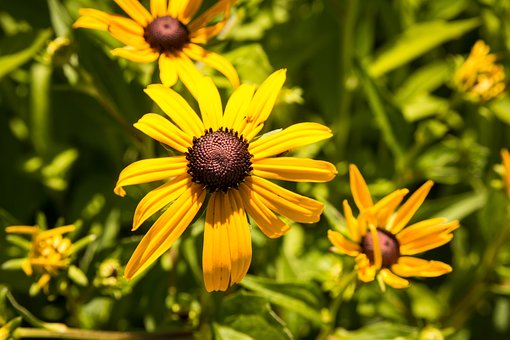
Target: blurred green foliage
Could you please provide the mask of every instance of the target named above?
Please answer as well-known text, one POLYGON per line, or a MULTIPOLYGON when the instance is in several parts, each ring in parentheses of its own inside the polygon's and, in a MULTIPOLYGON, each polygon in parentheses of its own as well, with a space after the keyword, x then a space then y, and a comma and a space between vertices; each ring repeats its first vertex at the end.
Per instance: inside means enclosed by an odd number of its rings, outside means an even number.
MULTIPOLYGON (((62 332, 84 338, 102 329, 110 336, 141 338, 174 336, 225 339, 262 339, 323 338, 342 339, 458 339, 479 338, 502 339, 510 337, 510 203, 502 190, 499 149, 510 146, 510 98, 507 94, 489 103, 471 102, 456 92, 451 80, 458 62, 464 60, 476 40, 483 39, 498 56, 498 62, 510 70, 510 0, 303 0, 238 0, 227 30, 209 48, 228 57, 238 71, 242 81, 259 84, 275 69, 288 67, 286 86, 265 129, 269 131, 303 121, 321 122, 331 127, 335 136, 327 142, 298 150, 294 154, 332 161, 340 171, 336 179, 326 184, 298 184, 292 189, 326 202, 326 210, 320 223, 308 227, 295 224, 289 234, 277 240, 265 238, 255 226, 252 230, 254 254, 248 277, 226 293, 206 293, 203 287, 201 269, 202 219, 191 225, 177 244, 143 275, 128 283, 122 276, 123 268, 141 237, 155 219, 147 221, 138 233, 129 232, 135 205, 153 185, 134 186, 124 200, 115 196, 112 190, 121 168, 135 160, 165 154, 166 150, 131 127, 142 114, 158 110, 142 90, 147 84, 159 81, 153 65, 140 65, 115 58, 108 51, 119 43, 101 32, 70 29, 82 6, 122 13, 113 1, 70 0, 26 0, 0 2, 0 226, 0 263, 9 263, 0 268, 0 336, 34 337, 62 332), (413 280, 410 289, 381 292, 376 283, 362 285, 353 281, 353 259, 329 252, 328 229, 342 229, 341 200, 350 198, 347 173, 348 163, 358 164, 375 196, 380 197, 399 187, 415 188, 429 178, 437 184, 416 218, 439 216, 462 220, 453 242, 425 255, 452 264, 453 273, 436 279, 413 280), (78 253, 66 276, 53 282, 49 294, 29 295, 33 279, 7 261, 27 254, 17 243, 8 241, 3 227, 16 224, 33 225, 43 213, 51 226, 78 222, 81 226, 72 240, 95 235, 78 253)), ((225 102, 230 90, 226 80, 205 68, 220 87, 225 102)), ((180 84, 177 89, 196 105, 180 84)))

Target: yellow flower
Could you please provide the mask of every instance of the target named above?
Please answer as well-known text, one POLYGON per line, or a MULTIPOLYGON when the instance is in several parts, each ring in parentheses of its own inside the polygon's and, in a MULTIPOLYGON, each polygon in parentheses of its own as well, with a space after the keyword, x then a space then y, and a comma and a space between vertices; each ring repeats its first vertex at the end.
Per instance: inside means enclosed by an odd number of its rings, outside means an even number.
POLYGON ((503 66, 495 63, 496 59, 496 55, 490 53, 490 48, 483 41, 479 40, 475 44, 472 49, 470 54, 467 59, 457 70, 454 76, 454 82, 459 91, 463 92, 476 101, 485 102, 497 97, 503 93, 505 89, 505 74, 503 66))
POLYGON ((350 185, 354 200, 359 210, 359 214, 356 219, 347 200, 343 202, 344 212, 348 233, 348 238, 344 237, 340 232, 329 230, 328 237, 337 250, 355 258, 358 277, 363 282, 373 281, 376 277, 381 284, 385 283, 395 288, 404 288, 409 285, 409 281, 403 278, 413 276, 434 277, 449 273, 452 269, 449 265, 439 261, 429 261, 411 256, 447 244, 453 238, 452 231, 459 227, 458 221, 447 222, 446 218, 434 218, 415 223, 408 227, 408 223, 424 201, 433 184, 430 180, 424 184, 395 212, 409 190, 400 188, 374 204, 365 181, 355 165, 350 165, 350 185))
POLYGON ((510 198, 510 154, 508 150, 506 149, 502 149, 501 152, 501 156, 503 161, 504 175, 503 174, 505 188, 507 196, 510 198))
POLYGON ((282 153, 298 147, 326 139, 332 136, 330 129, 317 123, 299 123, 277 132, 255 139, 270 114, 285 79, 285 70, 279 70, 266 79, 255 93, 255 86, 243 84, 232 94, 223 113, 221 100, 217 89, 210 78, 202 78, 197 84, 201 120, 182 97, 172 90, 161 85, 150 85, 145 91, 160 107, 173 122, 159 115, 150 113, 143 116, 135 125, 137 129, 182 154, 177 156, 143 160, 131 164, 122 171, 114 191, 119 195, 124 196, 123 186, 166 179, 170 181, 146 194, 139 204, 134 214, 133 227, 134 231, 151 215, 169 205, 141 241, 126 267, 125 275, 128 279, 136 276, 170 248, 192 221, 209 194, 205 221, 203 255, 203 269, 205 286, 208 291, 225 290, 231 285, 242 280, 250 265, 252 253, 250 234, 246 211, 266 236, 273 238, 278 237, 288 231, 289 227, 277 214, 302 223, 318 222, 323 209, 323 204, 280 187, 264 178, 299 182, 303 181, 322 182, 331 180, 336 174, 336 168, 328 162, 287 156, 279 157, 282 153))
POLYGON ((226 22, 231 6, 237 0, 221 0, 193 20, 203 1, 197 0, 150 0, 150 12, 137 0, 114 0, 131 18, 114 15, 90 8, 85 8, 80 10, 81 17, 74 23, 73 28, 87 28, 108 31, 115 38, 126 45, 126 47, 113 49, 111 53, 138 63, 149 63, 159 60, 160 78, 164 86, 173 86, 179 78, 193 94, 196 94, 196 82, 202 75, 196 68, 191 59, 202 62, 224 74, 230 81, 235 89, 239 84, 239 80, 236 70, 224 57, 206 50, 200 46, 221 32, 226 22), (224 19, 212 25, 208 25, 214 18, 224 13, 224 19))
POLYGON ((60 270, 67 267, 70 263, 70 257, 72 253, 73 247, 71 240, 62 236, 64 234, 75 230, 75 225, 68 225, 46 230, 42 230, 37 226, 12 226, 5 228, 8 233, 28 234, 32 235, 32 241, 30 250, 27 258, 23 261, 22 266, 23 271, 30 277, 35 273, 41 276, 37 283, 37 287, 46 289, 51 277, 57 275, 60 270))

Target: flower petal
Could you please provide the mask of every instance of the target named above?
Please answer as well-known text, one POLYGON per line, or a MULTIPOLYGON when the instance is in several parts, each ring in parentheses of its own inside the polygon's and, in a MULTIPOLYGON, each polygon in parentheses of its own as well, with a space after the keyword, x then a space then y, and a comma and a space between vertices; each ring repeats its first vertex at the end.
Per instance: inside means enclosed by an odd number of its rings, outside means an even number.
POLYGON ((502 161, 503 161, 504 173, 503 177, 507 196, 510 198, 510 154, 508 150, 506 149, 502 149, 500 153, 501 153, 502 161))
POLYGON ((407 244, 411 242, 419 240, 427 237, 444 233, 449 233, 459 227, 459 221, 453 221, 449 223, 444 223, 448 220, 445 218, 433 218, 416 223, 408 227, 404 228, 401 232, 396 235, 398 240, 400 244, 407 244))
POLYGON ((350 180, 350 186, 353 197, 356 204, 360 211, 369 208, 373 206, 373 202, 367 185, 364 179, 356 165, 350 164, 349 168, 350 180))
POLYGON ((50 238, 55 236, 58 235, 62 235, 73 231, 77 228, 73 225, 66 225, 64 226, 56 227, 54 228, 41 231, 37 236, 38 239, 50 238))
POLYGON ((173 90, 159 84, 154 84, 148 86, 144 91, 180 129, 188 133, 193 136, 202 136, 205 131, 204 125, 195 112, 186 101, 186 100, 173 90))
POLYGON ((132 227, 132 231, 137 230, 142 223, 155 213, 163 208, 181 196, 184 191, 191 186, 191 178, 186 172, 155 189, 150 191, 139 203, 135 211, 132 227))
POLYGON ((393 214, 395 210, 399 205, 402 201, 405 196, 408 192, 408 189, 399 189, 387 195, 379 201, 370 209, 374 211, 377 222, 377 226, 387 229, 389 219, 393 214))
POLYGON ((13 225, 15 226, 10 226, 5 228, 5 231, 8 233, 29 234, 34 234, 39 232, 40 228, 37 226, 17 225, 13 225))
POLYGON ((443 275, 452 271, 452 267, 449 265, 440 261, 432 261, 424 260, 419 258, 411 257, 404 257, 399 258, 398 262, 396 264, 392 265, 391 270, 396 274, 400 276, 407 277, 411 276, 430 277, 435 277, 443 275))
POLYGON ((353 216, 352 210, 347 200, 344 200, 343 203, 344 215, 349 233, 350 238, 355 242, 359 242, 366 231, 360 231, 357 219, 353 216))
POLYGON ((369 230, 371 234, 372 238, 373 250, 373 260, 374 264, 373 264, 376 269, 380 269, 382 266, 382 260, 383 260, 382 256, 381 245, 379 239, 378 233, 376 227, 371 224, 369 226, 369 230))
POLYGON ((241 198, 239 195, 238 191, 230 191, 228 196, 232 209, 231 221, 228 226, 228 231, 230 243, 232 269, 231 280, 231 284, 240 282, 245 276, 249 268, 251 262, 252 254, 251 235, 247 219, 241 198))
POLYGON ((83 8, 79 10, 80 16, 73 25, 73 28, 82 28, 95 29, 100 30, 107 31, 110 21, 110 15, 102 11, 90 8, 83 8))
MULTIPOLYGON (((165 16, 168 14, 167 7, 168 9, 168 0, 151 0, 150 2, 150 6, 151 12, 154 18, 165 16)), ((169 1, 172 2, 176 2, 178 1, 172 0, 169 1)))
POLYGON ((413 255, 417 254, 436 248, 445 244, 449 242, 453 238, 453 234, 441 234, 437 235, 429 235, 428 237, 404 244, 400 245, 400 251, 402 255, 413 255))
POLYGON ((160 77, 162 84, 166 87, 171 87, 177 83, 178 78, 177 69, 174 61, 172 57, 168 54, 161 54, 159 61, 160 77))
POLYGON ((405 288, 409 286, 409 281, 398 276, 393 273, 388 269, 384 267, 379 273, 385 283, 394 288, 398 289, 405 288))
POLYGON ((126 267, 124 275, 127 279, 131 279, 143 271, 172 246, 174 242, 178 239, 191 222, 199 210, 205 199, 206 191, 201 186, 193 185, 182 194, 158 219, 143 238, 135 250, 126 267))
MULTIPOLYGON (((230 9, 232 5, 236 0, 220 0, 218 2, 203 13, 197 18, 195 19, 187 26, 190 32, 194 32, 198 29, 205 26, 216 16, 224 12, 224 20, 228 17, 230 13, 230 9)), ((181 12, 182 14, 181 18, 183 23, 186 24, 195 14, 198 8, 187 6, 185 10, 181 12)), ((169 2, 172 3, 172 1, 169 2)))
POLYGON ((392 224, 386 229, 394 234, 399 233, 407 224, 424 201, 434 183, 430 180, 425 183, 415 192, 407 200, 400 208, 397 212, 394 219, 392 224))
POLYGON ((297 222, 304 223, 313 223, 318 222, 324 207, 322 203, 317 201, 285 189, 271 182, 256 176, 250 176, 245 182, 246 186, 250 188, 256 195, 260 195, 260 201, 273 211, 297 222))
POLYGON ((233 88, 237 88, 240 82, 239 77, 236 70, 233 66, 227 59, 220 55, 206 50, 200 46, 192 43, 183 48, 183 52, 187 55, 192 59, 199 61, 215 69, 224 75, 232 84, 233 88))
POLYGON ((235 194, 239 194, 243 202, 243 205, 248 213, 265 235, 271 238, 276 238, 286 233, 291 228, 280 219, 267 207, 262 203, 258 195, 244 183, 242 183, 239 188, 239 193, 233 190, 231 191, 235 194))
POLYGON ((253 175, 271 179, 301 182, 324 182, 329 181, 334 178, 337 173, 335 166, 328 162, 304 158, 286 157, 277 157, 275 158, 254 159, 252 163, 253 165, 253 175))
POLYGON ((130 48, 116 48, 110 52, 114 55, 139 63, 150 63, 155 61, 159 58, 159 53, 152 50, 153 49, 141 50, 137 50, 130 48))
POLYGON ((182 0, 178 1, 174 0, 170 0, 168 6, 168 12, 170 16, 178 18, 184 25, 188 24, 191 19, 196 13, 202 4, 202 0, 182 0))
POLYGON ((210 77, 200 77, 202 78, 197 80, 197 96, 196 98, 199 104, 200 109, 205 129, 207 130, 211 128, 215 131, 219 129, 222 121, 222 105, 220 96, 217 88, 210 77))
POLYGON ((114 190, 115 193, 120 196, 124 196, 127 194, 122 187, 129 185, 144 183, 171 178, 187 172, 187 161, 184 156, 177 156, 175 157, 169 157, 146 159, 134 162, 122 170, 114 190))
POLYGON ((177 56, 173 58, 179 78, 183 83, 196 100, 198 95, 197 82, 204 76, 198 70, 196 66, 189 58, 185 53, 181 52, 182 53, 177 53, 177 56))
MULTIPOLYGON (((331 137, 332 134, 330 129, 320 124, 314 123, 297 123, 285 129, 258 139, 249 145, 249 152, 255 156, 253 157, 259 159, 277 155, 298 147, 314 143, 331 137)), ((248 138, 245 134, 244 138, 248 138)))
POLYGON ((347 239, 340 233, 332 230, 328 230, 328 237, 331 242, 335 247, 343 253, 347 254, 347 255, 355 257, 359 254, 361 250, 359 245, 352 242, 347 239))
POLYGON ((128 15, 145 28, 153 19, 151 15, 143 6, 138 0, 114 0, 128 15))
POLYGON ((127 46, 130 46, 138 50, 145 50, 150 49, 150 45, 146 41, 143 35, 144 33, 143 28, 134 21, 129 19, 114 16, 110 16, 110 20, 109 24, 108 29, 112 36, 127 46))
POLYGON ((203 252, 202 262, 203 264, 203 271, 205 286, 207 291, 225 291, 229 286, 231 270, 230 244, 228 230, 229 219, 232 214, 231 205, 226 203, 226 195, 222 192, 216 192, 211 194, 207 209, 204 231, 203 252))
POLYGON ((187 152, 188 148, 193 144, 191 135, 184 132, 178 128, 167 119, 158 114, 149 113, 142 116, 138 122, 134 124, 134 127, 141 131, 150 137, 182 153, 187 152))
POLYGON ((240 126, 245 117, 246 112, 249 105, 251 101, 256 87, 253 85, 243 84, 235 90, 230 97, 225 108, 222 126, 233 129, 236 131, 240 131, 240 126))
POLYGON ((215 25, 200 28, 190 34, 190 41, 195 44, 204 44, 208 42, 208 40, 209 40, 219 34, 223 29, 226 23, 226 21, 221 21, 221 22, 214 24, 215 25))
POLYGON ((365 253, 360 253, 355 259, 358 279, 364 282, 370 282, 374 280, 376 274, 376 270, 374 266, 370 264, 370 260, 368 258, 365 253))
POLYGON ((269 76, 261 85, 257 90, 246 113, 245 123, 240 132, 244 135, 247 140, 250 141, 255 137, 262 128, 266 120, 269 116, 273 108, 280 91, 286 78, 286 69, 280 69, 269 76))

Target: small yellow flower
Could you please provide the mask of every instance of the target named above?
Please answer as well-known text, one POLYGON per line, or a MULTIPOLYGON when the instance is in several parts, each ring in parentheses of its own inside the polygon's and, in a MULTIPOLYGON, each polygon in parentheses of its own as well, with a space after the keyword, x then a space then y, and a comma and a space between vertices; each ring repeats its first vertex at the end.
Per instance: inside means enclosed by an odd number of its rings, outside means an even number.
POLYGON ((408 193, 408 189, 400 189, 391 193, 374 204, 366 183, 358 169, 355 165, 350 165, 350 185, 354 200, 359 210, 359 214, 356 219, 347 200, 343 202, 344 212, 348 233, 348 238, 336 231, 328 230, 328 237, 337 250, 355 258, 359 281, 368 282, 373 281, 377 276, 378 282, 383 282, 395 288, 404 288, 409 285, 409 281, 403 278, 413 276, 434 277, 449 273, 452 269, 449 265, 439 261, 429 261, 411 256, 447 244, 453 238, 452 231, 459 227, 458 221, 447 222, 446 218, 434 218, 415 223, 408 227, 408 223, 424 201, 433 184, 430 180, 424 184, 397 210, 404 197, 408 193))
POLYGON ((27 258, 23 261, 22 266, 23 271, 29 276, 36 274, 41 275, 37 283, 37 287, 47 289, 51 276, 56 276, 60 270, 69 266, 73 247, 71 240, 62 236, 64 234, 75 230, 75 226, 71 225, 63 226, 47 230, 42 230, 37 226, 19 226, 11 226, 6 228, 6 232, 11 233, 24 234, 28 234, 32 236, 31 248, 27 258))
POLYGON ((510 198, 510 152, 506 149, 502 149, 501 151, 501 155, 503 162, 503 166, 504 172, 503 176, 504 180, 504 184, 507 196, 510 198))
POLYGON ((490 48, 483 41, 479 40, 475 44, 472 49, 470 54, 463 64, 457 69, 454 78, 455 85, 460 92, 464 93, 469 97, 476 101, 482 102, 486 102, 497 97, 503 93, 505 89, 505 74, 503 66, 495 63, 497 58, 495 54, 490 54, 490 48))
POLYGON ((225 25, 232 5, 236 0, 221 0, 194 19, 201 6, 202 1, 192 0, 150 0, 150 12, 137 0, 114 0, 131 18, 106 13, 95 9, 85 8, 80 10, 81 17, 74 23, 73 28, 86 28, 107 31, 115 38, 126 45, 126 47, 113 49, 111 53, 138 63, 149 63, 159 60, 160 78, 164 85, 171 87, 180 79, 192 93, 196 94, 196 80, 202 76, 191 60, 199 61, 217 70, 225 75, 236 89, 239 84, 239 79, 236 70, 224 57, 206 50, 200 46, 219 34, 225 25), (223 19, 209 26, 211 21, 223 13, 223 19))
POLYGON ((337 173, 333 164, 323 161, 281 155, 290 150, 332 137, 331 129, 316 123, 300 123, 266 136, 256 139, 270 114, 286 76, 286 70, 275 71, 255 92, 255 86, 243 84, 231 96, 224 110, 218 90, 210 78, 202 78, 197 85, 201 119, 181 96, 171 89, 160 85, 150 85, 145 91, 161 108, 173 122, 157 114, 145 114, 134 126, 149 136, 175 150, 180 155, 142 160, 128 166, 121 172, 114 192, 121 196, 125 195, 124 186, 162 180, 169 181, 148 193, 136 208, 133 224, 133 231, 159 210, 169 206, 157 220, 139 244, 126 267, 125 276, 129 279, 139 274, 171 247, 193 220, 208 196, 204 230, 203 267, 205 286, 208 291, 225 290, 232 284, 240 282, 247 273, 252 257, 251 237, 247 217, 247 213, 264 233, 271 238, 279 237, 289 230, 289 225, 279 218, 278 214, 300 223, 313 223, 318 221, 323 209, 323 204, 314 200, 294 193, 268 180, 272 179, 299 182, 323 182, 331 180, 337 173))

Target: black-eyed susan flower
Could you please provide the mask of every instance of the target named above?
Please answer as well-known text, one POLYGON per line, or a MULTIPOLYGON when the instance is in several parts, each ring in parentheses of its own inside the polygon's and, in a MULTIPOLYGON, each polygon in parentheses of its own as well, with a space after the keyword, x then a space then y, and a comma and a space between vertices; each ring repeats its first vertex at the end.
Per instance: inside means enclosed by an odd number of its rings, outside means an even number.
POLYGON ((469 56, 465 61, 456 71, 454 77, 454 83, 457 89, 472 99, 479 102, 486 102, 497 97, 503 93, 505 89, 505 74, 503 66, 495 63, 497 56, 489 53, 490 49, 483 41, 479 40, 473 46, 469 56))
POLYGON ((75 230, 75 225, 68 225, 46 230, 42 230, 37 226, 30 226, 19 225, 6 227, 6 232, 20 234, 29 234, 32 238, 30 250, 27 257, 23 261, 21 266, 24 272, 29 276, 36 275, 40 276, 36 285, 39 289, 43 289, 47 290, 48 284, 52 276, 56 276, 60 270, 67 268, 70 264, 73 247, 71 240, 63 236, 65 234, 75 230))
POLYGON ((510 199, 510 152, 506 149, 502 149, 501 151, 501 155, 503 163, 503 177, 505 189, 507 195, 510 199))
POLYGON ((383 288, 385 283, 395 288, 404 288, 409 285, 409 281, 403 278, 412 276, 435 277, 451 272, 452 268, 448 264, 438 261, 429 261, 412 256, 448 243, 453 237, 452 232, 459 227, 458 221, 447 222, 447 218, 434 218, 418 222, 408 226, 409 222, 424 201, 433 184, 430 180, 425 183, 397 210, 408 190, 400 189, 389 194, 374 204, 366 183, 358 169, 355 165, 350 165, 350 186, 355 203, 359 210, 359 214, 356 219, 347 200, 343 202, 344 212, 348 234, 345 236, 340 232, 329 230, 328 237, 337 250, 355 258, 358 277, 363 282, 373 281, 376 277, 383 288))
POLYGON ((324 161, 286 156, 278 156, 286 151, 331 137, 331 129, 316 123, 300 123, 261 138, 255 139, 269 116, 285 79, 285 70, 279 70, 266 79, 255 93, 255 86, 243 84, 231 96, 223 112, 221 100, 217 89, 210 78, 203 78, 197 83, 198 97, 201 119, 180 95, 163 85, 150 85, 145 91, 160 107, 173 122, 157 114, 150 113, 143 116, 134 126, 158 141, 177 151, 181 155, 137 161, 125 168, 120 174, 115 190, 118 195, 125 196, 124 186, 167 179, 168 182, 148 193, 140 202, 134 214, 133 230, 137 229, 147 218, 165 207, 169 206, 156 221, 137 247, 125 269, 125 277, 131 278, 139 274, 173 245, 196 215, 209 193, 205 221, 203 249, 203 270, 205 286, 208 291, 225 290, 231 285, 242 280, 250 265, 252 253, 250 232, 246 212, 267 236, 273 238, 283 235, 290 227, 278 215, 303 223, 317 222, 323 209, 323 204, 280 187, 266 179, 319 182, 329 181, 336 175, 336 168, 331 164, 324 161))
POLYGON ((219 34, 225 25, 231 6, 237 0, 221 0, 197 17, 195 17, 202 4, 202 0, 150 0, 150 12, 137 0, 113 0, 131 17, 128 18, 103 12, 95 9, 85 8, 80 10, 81 17, 74 23, 73 28, 86 28, 107 31, 126 46, 112 50, 113 55, 125 58, 138 63, 150 63, 158 60, 161 80, 165 86, 173 86, 179 78, 192 93, 196 94, 196 80, 202 76, 191 60, 200 61, 224 74, 230 81, 235 89, 239 84, 238 74, 233 66, 221 55, 205 50, 201 45, 219 34), (213 19, 223 14, 223 19, 209 26, 213 19))

